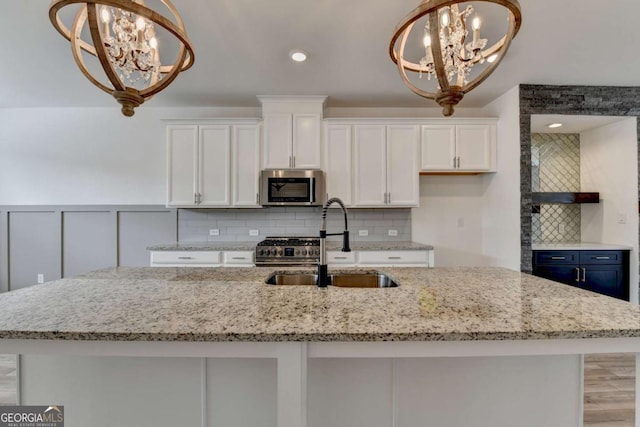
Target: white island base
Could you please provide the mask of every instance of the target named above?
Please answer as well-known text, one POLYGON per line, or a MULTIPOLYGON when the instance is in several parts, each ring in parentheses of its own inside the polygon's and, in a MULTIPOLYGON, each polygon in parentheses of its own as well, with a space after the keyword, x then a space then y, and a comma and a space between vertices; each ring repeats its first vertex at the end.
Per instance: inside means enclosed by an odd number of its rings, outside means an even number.
POLYGON ((582 353, 639 351, 640 340, 636 338, 611 339, 431 342, 231 343, 154 342, 101 342, 17 340, 3 340, 1 350, 22 353, 20 370, 21 404, 64 405, 68 426, 113 427, 173 427, 177 426, 228 427, 271 426, 276 427, 469 427, 555 427, 582 426, 582 353))

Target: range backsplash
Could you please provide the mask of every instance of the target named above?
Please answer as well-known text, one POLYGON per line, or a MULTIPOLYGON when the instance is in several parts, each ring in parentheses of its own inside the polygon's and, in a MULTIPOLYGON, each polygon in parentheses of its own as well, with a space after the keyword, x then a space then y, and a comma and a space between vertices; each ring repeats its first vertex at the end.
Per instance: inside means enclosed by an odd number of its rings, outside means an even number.
MULTIPOLYGON (((261 241, 267 236, 318 236, 321 222, 321 208, 297 207, 270 207, 261 209, 178 209, 178 241, 261 241), (210 236, 210 230, 219 230, 219 236, 210 236), (259 230, 259 236, 250 236, 250 230, 259 230)), ((354 209, 348 211, 348 223, 351 241, 411 241, 411 209, 354 209), (368 236, 359 236, 359 230, 368 230, 368 236), (389 236, 389 230, 397 230, 398 236, 389 236)), ((327 217, 327 230, 331 233, 344 231, 344 218, 340 209, 330 208, 327 217)), ((341 237, 331 237, 336 240, 341 237)))

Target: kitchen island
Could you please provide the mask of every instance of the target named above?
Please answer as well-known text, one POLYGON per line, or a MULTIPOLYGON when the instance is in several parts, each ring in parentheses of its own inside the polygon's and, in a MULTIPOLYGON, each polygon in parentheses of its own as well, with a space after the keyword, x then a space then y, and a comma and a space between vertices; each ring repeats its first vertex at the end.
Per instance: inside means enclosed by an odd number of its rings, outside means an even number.
POLYGON ((21 353, 22 404, 62 403, 77 425, 116 425, 164 426, 183 425, 372 426, 464 425, 489 426, 579 426, 581 414, 581 353, 640 351, 640 310, 632 304, 501 268, 380 268, 400 284, 399 288, 357 289, 265 285, 264 281, 276 268, 110 268, 108 269, 0 295, 0 327, 1 353, 21 353))

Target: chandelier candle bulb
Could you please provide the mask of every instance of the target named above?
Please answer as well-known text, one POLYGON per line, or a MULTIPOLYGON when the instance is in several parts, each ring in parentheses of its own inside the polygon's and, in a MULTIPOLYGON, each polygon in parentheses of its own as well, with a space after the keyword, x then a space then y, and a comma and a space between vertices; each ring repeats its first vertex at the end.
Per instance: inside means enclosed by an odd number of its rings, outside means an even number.
POLYGON ((478 42, 480 34, 481 21, 479 17, 475 17, 472 23, 473 33, 473 43, 475 44, 478 42))
POLYGON ((101 19, 103 26, 103 34, 106 38, 110 36, 109 27, 110 18, 110 14, 106 7, 103 6, 101 9, 101 19))

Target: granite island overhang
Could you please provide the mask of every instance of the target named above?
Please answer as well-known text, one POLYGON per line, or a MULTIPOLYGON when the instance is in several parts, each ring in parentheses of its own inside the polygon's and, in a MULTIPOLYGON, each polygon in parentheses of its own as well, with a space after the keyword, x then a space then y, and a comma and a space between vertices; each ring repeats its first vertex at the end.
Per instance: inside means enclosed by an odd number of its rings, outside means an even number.
MULTIPOLYGON (((307 412, 307 392, 318 388, 317 369, 339 370, 348 361, 374 360, 384 366, 388 360, 393 396, 426 384, 408 384, 417 360, 432 360, 418 371, 444 372, 441 364, 456 358, 456 366, 446 376, 462 382, 479 362, 483 372, 493 372, 492 376, 528 385, 521 398, 527 401, 536 390, 538 378, 553 379, 557 392, 545 391, 546 406, 562 403, 567 409, 551 410, 520 425, 546 425, 551 417, 571 425, 579 421, 580 394, 565 396, 580 383, 579 354, 605 352, 638 352, 640 348, 640 310, 628 303, 502 268, 380 268, 400 284, 399 288, 371 289, 318 288, 314 286, 273 286, 263 283, 267 276, 279 268, 117 268, 102 270, 0 295, 0 352, 22 354, 28 392, 22 399, 29 401, 56 394, 42 385, 43 372, 54 366, 59 375, 49 381, 59 384, 88 358, 107 356, 134 356, 149 360, 163 357, 170 361, 185 357, 196 360, 253 359, 276 359, 277 370, 277 426, 304 426, 314 415, 307 412), (510 363, 526 367, 523 373, 502 372, 510 363), (338 363, 331 368, 318 368, 318 363, 338 363), (36 379, 28 374, 28 369, 39 374, 36 379)), ((391 401, 393 416, 410 420, 418 410, 398 407, 395 397, 391 401)), ((428 410, 432 421, 457 425, 447 414, 436 414, 438 407, 428 410)), ((463 388, 481 385, 497 393, 495 383, 477 378, 463 388)), ((494 426, 509 425, 513 417, 493 422, 494 426)), ((359 363, 349 371, 359 373, 367 363, 359 363)), ((512 407, 522 404, 513 397, 512 407)))

